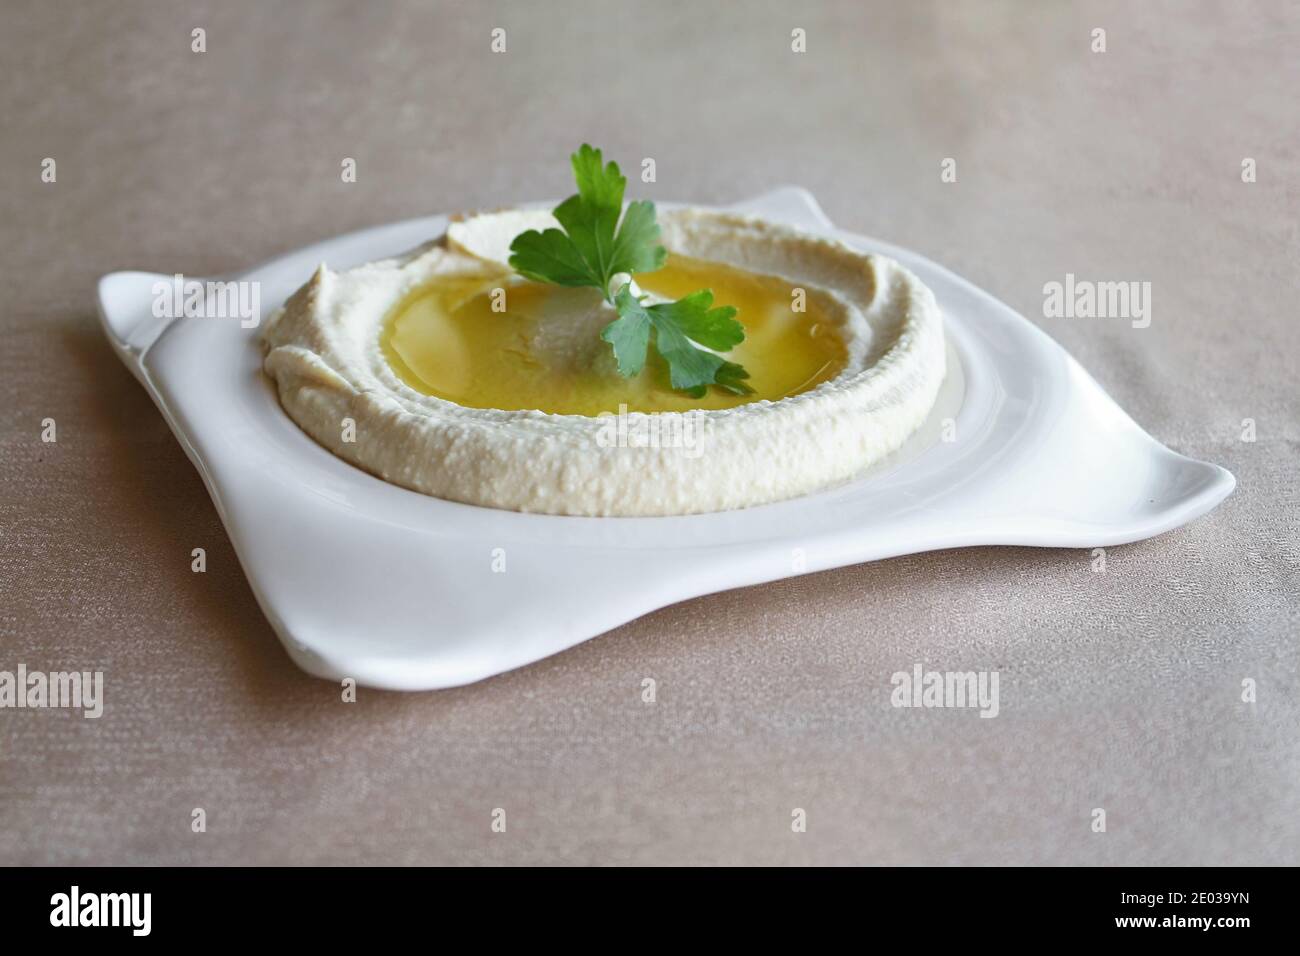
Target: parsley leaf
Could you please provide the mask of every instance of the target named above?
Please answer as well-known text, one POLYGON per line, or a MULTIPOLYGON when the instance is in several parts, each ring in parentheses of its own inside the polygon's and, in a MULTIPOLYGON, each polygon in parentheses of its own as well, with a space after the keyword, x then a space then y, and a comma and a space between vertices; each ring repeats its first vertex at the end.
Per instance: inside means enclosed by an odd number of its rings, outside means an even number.
POLYGON ((615 275, 651 272, 664 267, 668 252, 659 242, 660 231, 653 202, 637 201, 622 209, 626 180, 615 162, 604 163, 601 151, 584 143, 570 159, 579 192, 562 202, 552 213, 562 229, 529 230, 515 237, 511 245, 510 265, 528 279, 572 287, 595 286, 616 309, 619 317, 603 328, 601 338, 612 346, 620 374, 628 378, 641 373, 652 344, 668 364, 672 387, 700 399, 711 384, 736 395, 752 394, 745 368, 715 353, 729 350, 744 340, 744 327, 735 319, 736 309, 730 306, 714 307, 712 290, 699 290, 676 301, 645 306, 632 292, 628 282, 615 293, 609 288, 615 275))
POLYGON ((742 367, 726 360, 709 349, 727 350, 744 340, 743 326, 734 318, 737 310, 731 306, 713 307, 713 293, 709 290, 700 290, 677 301, 646 306, 634 296, 629 282, 621 288, 614 301, 620 317, 602 329, 601 337, 613 347, 620 373, 629 377, 638 374, 644 366, 652 329, 657 350, 668 363, 672 388, 686 391, 694 397, 702 397, 708 385, 717 384, 734 394, 748 394, 753 391, 742 381, 749 376, 742 367))
POLYGON ((614 161, 604 165, 601 152, 585 144, 570 158, 579 192, 562 202, 552 213, 564 229, 528 230, 515 238, 511 246, 510 265, 527 278, 568 286, 593 286, 599 288, 609 301, 613 297, 608 285, 616 274, 655 271, 663 266, 668 252, 658 243, 660 232, 653 203, 642 201, 631 203, 624 214, 622 202, 627 181, 614 161))
POLYGON ((600 277, 594 274, 579 250, 569 237, 559 229, 550 228, 542 232, 530 230, 517 236, 512 243, 510 263, 519 273, 530 279, 571 287, 600 286, 600 277))
POLYGON ((600 338, 612 346, 620 374, 626 377, 633 377, 641 372, 645 364, 653 320, 650 313, 630 292, 630 283, 624 285, 617 294, 615 302, 620 316, 602 329, 600 338))
POLYGON ((746 395, 754 393, 754 389, 742 380, 749 379, 749 373, 743 366, 737 363, 726 361, 716 372, 714 384, 727 391, 737 395, 746 395))

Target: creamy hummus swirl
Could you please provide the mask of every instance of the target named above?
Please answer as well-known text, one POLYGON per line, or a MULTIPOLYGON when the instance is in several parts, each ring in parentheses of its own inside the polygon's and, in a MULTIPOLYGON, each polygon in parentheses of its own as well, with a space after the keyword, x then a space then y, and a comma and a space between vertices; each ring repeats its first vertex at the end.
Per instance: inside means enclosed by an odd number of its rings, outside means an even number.
MULTIPOLYGON (((409 292, 440 276, 500 275, 513 237, 526 229, 555 225, 548 212, 516 210, 475 216, 452 224, 445 236, 404 256, 334 273, 323 264, 268 322, 263 332, 266 373, 275 381, 283 408, 300 427, 331 452, 383 479, 439 498, 518 511, 591 516, 677 515, 740 508, 789 498, 842 483, 899 447, 930 413, 945 375, 944 332, 932 292, 892 259, 861 253, 841 243, 754 218, 689 208, 660 214, 663 243, 673 252, 782 278, 818 297, 847 347, 848 361, 841 374, 805 392, 773 401, 759 400, 732 408, 690 412, 691 428, 674 431, 674 421, 656 422, 655 434, 689 433, 702 437, 702 446, 612 444, 609 418, 467 407, 415 390, 400 379, 383 356, 380 339, 386 316, 409 292), (345 441, 344 419, 355 422, 354 440, 345 441)), ((624 424, 637 434, 650 416, 632 411, 624 424)))

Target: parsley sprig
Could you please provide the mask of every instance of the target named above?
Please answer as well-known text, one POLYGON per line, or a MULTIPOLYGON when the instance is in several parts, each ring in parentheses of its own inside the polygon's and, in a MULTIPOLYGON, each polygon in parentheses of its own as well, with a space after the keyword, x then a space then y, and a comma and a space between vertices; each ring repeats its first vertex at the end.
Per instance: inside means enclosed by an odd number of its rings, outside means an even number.
POLYGON ((631 377, 641 373, 652 346, 668 365, 671 386, 695 398, 704 397, 710 384, 734 394, 751 394, 746 369, 716 353, 728 351, 744 340, 744 329, 733 306, 714 306, 712 290, 698 290, 676 301, 648 305, 632 293, 630 280, 611 290, 615 276, 656 271, 664 266, 669 253, 659 242, 660 231, 653 202, 636 200, 623 209, 626 180, 615 162, 604 163, 601 151, 584 143, 570 159, 579 191, 552 211, 563 229, 529 230, 515 237, 511 245, 510 265, 526 278, 564 286, 598 288, 619 315, 601 331, 601 338, 612 346, 620 374, 631 377))

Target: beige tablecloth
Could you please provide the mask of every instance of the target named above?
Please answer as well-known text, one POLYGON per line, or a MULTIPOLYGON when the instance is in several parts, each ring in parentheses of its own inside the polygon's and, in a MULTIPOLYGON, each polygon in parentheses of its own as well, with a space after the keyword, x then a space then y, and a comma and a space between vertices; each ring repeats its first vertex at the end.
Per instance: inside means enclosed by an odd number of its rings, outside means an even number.
POLYGON ((0 10, 1 331, 0 670, 103 670, 106 712, 96 721, 65 710, 0 709, 0 863, 76 862, 741 863, 1294 863, 1300 861, 1297 462, 1297 201, 1300 14, 1293 3, 992 4, 482 3, 9 3, 0 10), (1065 345, 1147 430, 1177 450, 1226 465, 1240 480, 1236 494, 1208 517, 1151 541, 1111 549, 1102 575, 1086 551, 982 548, 907 557, 719 595, 668 608, 537 665, 462 690, 412 695, 362 691, 356 703, 294 669, 260 613, 201 481, 142 390, 112 355, 94 322, 93 285, 100 274, 128 267, 200 275, 233 271, 331 234, 417 215, 565 194, 567 152, 586 139, 633 166, 653 156, 658 180, 636 195, 723 204, 787 182, 808 186, 838 224, 922 251, 1013 305, 1065 345), (914 665, 1000 673, 1001 714, 892 708, 890 675, 914 665), (1043 285, 1065 277, 1151 282, 1153 323, 1043 318, 1043 285), (192 548, 207 549, 207 573, 191 573, 192 548), (357 183, 341 182, 342 158, 357 160, 357 183), (490 52, 492 28, 506 30, 506 53, 490 52), (56 420, 57 443, 41 442, 43 419, 56 420), (957 182, 941 182, 943 159, 956 159, 957 182), (644 677, 657 681, 656 703, 641 700, 644 677), (56 159, 56 182, 41 181, 44 158, 56 159), (491 832, 494 809, 506 810, 506 833, 491 832), (806 53, 791 51, 794 29, 806 30, 806 53), (1255 159, 1256 182, 1242 182, 1243 159, 1255 159))

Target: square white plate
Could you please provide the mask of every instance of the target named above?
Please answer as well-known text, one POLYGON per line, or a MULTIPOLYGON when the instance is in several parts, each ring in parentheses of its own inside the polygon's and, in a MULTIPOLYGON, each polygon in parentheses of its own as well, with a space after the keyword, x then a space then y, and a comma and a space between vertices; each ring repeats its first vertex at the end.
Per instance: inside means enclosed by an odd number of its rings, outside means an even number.
MULTIPOLYGON (((1148 538, 1201 516, 1228 495, 1236 482, 1227 470, 1171 452, 1136 425, 1058 344, 999 301, 918 254, 835 229, 808 192, 791 186, 732 207, 900 260, 934 291, 945 317, 952 371, 930 421, 896 454, 848 485, 781 503, 722 513, 663 518, 581 518, 522 514, 443 501, 393 486, 340 460, 308 438, 284 413, 261 367, 257 331, 231 319, 158 319, 152 315, 153 285, 170 277, 138 272, 113 273, 99 282, 100 311, 105 332, 120 357, 145 386, 206 483, 259 602, 292 658, 311 674, 390 689, 434 689, 472 682, 549 656, 659 607, 691 597, 828 568, 938 548, 995 544, 1095 547, 1148 538)), ((322 261, 338 269, 402 252, 443 233, 448 219, 440 215, 379 227, 321 242, 231 278, 259 281, 267 312, 294 291, 322 261)))

